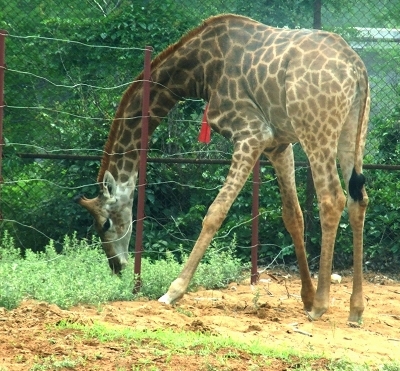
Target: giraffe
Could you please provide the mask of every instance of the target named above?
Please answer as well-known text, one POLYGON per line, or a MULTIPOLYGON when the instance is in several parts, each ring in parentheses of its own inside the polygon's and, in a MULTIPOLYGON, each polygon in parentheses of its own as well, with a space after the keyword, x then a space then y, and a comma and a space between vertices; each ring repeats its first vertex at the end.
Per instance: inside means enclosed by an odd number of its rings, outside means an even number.
MULTIPOLYGON (((232 14, 212 16, 159 54, 152 62, 151 73, 149 134, 151 135, 176 102, 187 97, 203 98, 208 104, 207 117, 212 129, 231 140, 233 145, 232 161, 225 181, 204 217, 200 234, 182 271, 159 301, 170 305, 183 296, 200 261, 261 154, 269 159, 275 170, 281 194, 284 225, 292 237, 302 282, 301 295, 304 308, 310 320, 318 319, 328 310, 333 251, 339 220, 347 201, 349 219, 353 234, 354 254, 354 269, 353 286, 350 302, 349 322, 361 321, 364 308, 362 286, 363 227, 368 199, 364 184, 366 179, 362 173, 362 160, 366 137, 370 102, 368 78, 365 66, 359 57, 339 35, 319 30, 280 29, 267 26, 245 17, 232 14), (299 141, 309 160, 317 195, 322 233, 320 262, 317 289, 313 286, 306 258, 303 215, 299 204, 295 182, 292 143, 299 141), (342 190, 337 169, 338 159, 348 196, 342 190)), ((100 191, 96 198, 90 199, 80 196, 77 200, 93 217, 111 268, 117 273, 126 265, 128 257, 128 245, 132 229, 132 204, 138 169, 141 128, 142 73, 127 89, 122 97, 110 130, 98 176, 100 191)))

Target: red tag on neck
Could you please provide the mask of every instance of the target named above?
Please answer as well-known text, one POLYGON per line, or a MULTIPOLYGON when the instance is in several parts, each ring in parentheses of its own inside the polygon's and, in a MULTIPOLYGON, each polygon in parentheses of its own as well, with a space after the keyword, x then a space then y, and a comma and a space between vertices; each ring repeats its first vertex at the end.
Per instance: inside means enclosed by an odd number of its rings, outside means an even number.
POLYGON ((208 104, 207 104, 205 108, 201 124, 201 127, 200 132, 198 138, 199 142, 206 143, 208 144, 210 142, 211 138, 211 128, 207 120, 208 104))

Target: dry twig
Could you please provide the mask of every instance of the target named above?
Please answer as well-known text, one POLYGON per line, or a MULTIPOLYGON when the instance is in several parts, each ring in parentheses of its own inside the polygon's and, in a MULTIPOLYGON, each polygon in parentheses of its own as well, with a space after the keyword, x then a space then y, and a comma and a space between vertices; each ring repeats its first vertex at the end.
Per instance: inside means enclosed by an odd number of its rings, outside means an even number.
POLYGON ((293 328, 293 331, 301 334, 304 335, 311 337, 313 336, 312 334, 307 332, 303 330, 301 330, 297 328, 293 328))

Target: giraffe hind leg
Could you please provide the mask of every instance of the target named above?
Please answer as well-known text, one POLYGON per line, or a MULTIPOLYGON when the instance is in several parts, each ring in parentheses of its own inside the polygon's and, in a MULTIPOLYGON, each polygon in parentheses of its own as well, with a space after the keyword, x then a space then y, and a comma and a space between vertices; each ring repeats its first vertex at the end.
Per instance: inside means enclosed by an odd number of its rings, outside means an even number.
POLYGON ((345 206, 346 200, 343 190, 341 186, 338 173, 336 169, 335 152, 331 151, 330 158, 323 162, 319 161, 315 161, 316 156, 311 156, 310 161, 319 207, 321 230, 321 251, 318 278, 317 288, 313 303, 312 310, 307 314, 312 321, 319 318, 329 309, 331 275, 334 245, 340 218, 345 206))
POLYGON ((351 322, 360 322, 364 311, 363 284, 363 268, 362 264, 363 258, 363 233, 366 210, 368 203, 368 197, 365 188, 365 178, 363 174, 357 174, 351 164, 346 161, 345 155, 339 151, 339 156, 344 179, 347 180, 349 196, 347 200, 347 204, 349 220, 353 235, 353 287, 350 299, 350 311, 348 319, 351 322))
POLYGON ((312 310, 312 306, 315 294, 315 290, 310 275, 305 247, 304 234, 304 221, 302 212, 299 204, 295 180, 295 171, 292 145, 290 143, 284 150, 278 149, 273 152, 265 152, 265 154, 271 162, 277 176, 282 202, 282 218, 285 226, 292 238, 299 267, 301 283, 301 296, 304 308, 307 312, 312 310))
MULTIPOLYGON (((361 156, 355 161, 354 154, 347 149, 353 149, 356 136, 356 126, 353 124, 358 122, 357 110, 353 111, 347 120, 346 125, 347 131, 339 137, 338 156, 343 177, 348 190, 347 205, 349 220, 353 235, 353 284, 352 293, 350 299, 350 311, 348 319, 351 322, 360 322, 364 311, 363 284, 363 235, 365 216, 368 203, 368 196, 365 189, 365 176, 361 173, 357 173, 356 169, 362 169, 362 160, 361 156)), ((361 148, 364 143, 360 143, 361 148)), ((355 148, 356 152, 359 149, 355 148)))

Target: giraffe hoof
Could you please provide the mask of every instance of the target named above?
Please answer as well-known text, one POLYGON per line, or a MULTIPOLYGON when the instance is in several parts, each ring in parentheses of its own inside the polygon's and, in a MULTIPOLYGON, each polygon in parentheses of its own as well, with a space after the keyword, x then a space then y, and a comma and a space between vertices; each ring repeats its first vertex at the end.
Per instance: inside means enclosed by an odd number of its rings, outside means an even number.
POLYGON ((362 324, 362 310, 361 313, 350 314, 348 318, 348 322, 354 324, 358 324, 358 325, 362 324))
POLYGON ((326 309, 316 310, 314 309, 310 311, 305 310, 305 312, 308 318, 311 322, 317 320, 322 317, 322 316, 326 311, 326 309))
POLYGON ((164 303, 169 305, 172 304, 173 300, 172 299, 167 292, 166 294, 165 294, 157 300, 160 301, 158 302, 164 303))
POLYGON ((305 310, 304 311, 309 321, 312 322, 314 321, 314 319, 309 311, 305 310))
POLYGON ((350 301, 350 311, 348 319, 348 322, 358 323, 362 323, 362 318, 364 310, 364 304, 362 296, 361 298, 360 298, 353 294, 352 295, 350 301))

